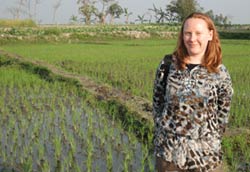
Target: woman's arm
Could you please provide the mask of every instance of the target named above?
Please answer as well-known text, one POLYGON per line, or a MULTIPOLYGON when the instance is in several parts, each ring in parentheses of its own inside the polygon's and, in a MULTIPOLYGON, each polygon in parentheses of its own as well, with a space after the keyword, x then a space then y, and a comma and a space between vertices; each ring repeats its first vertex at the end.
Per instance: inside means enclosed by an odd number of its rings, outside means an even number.
POLYGON ((164 98, 166 90, 166 83, 169 70, 171 62, 171 55, 166 55, 159 65, 157 69, 154 82, 153 95, 153 113, 154 121, 156 121, 156 118, 160 116, 163 110, 165 101, 164 102, 164 98))
POLYGON ((233 94, 233 90, 232 85, 231 78, 226 68, 222 65, 220 69, 220 73, 221 79, 219 83, 218 93, 218 120, 220 129, 220 133, 223 134, 225 131, 226 126, 228 122, 230 108, 231 106, 231 102, 233 94))

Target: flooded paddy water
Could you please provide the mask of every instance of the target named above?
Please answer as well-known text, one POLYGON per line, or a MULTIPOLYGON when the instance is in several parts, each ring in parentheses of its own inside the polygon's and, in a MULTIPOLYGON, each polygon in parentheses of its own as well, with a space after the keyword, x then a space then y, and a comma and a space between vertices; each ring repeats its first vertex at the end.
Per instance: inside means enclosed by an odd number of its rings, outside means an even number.
POLYGON ((29 171, 97 171, 103 172, 108 171, 113 171, 117 172, 121 171, 154 171, 154 165, 153 154, 149 150, 148 146, 140 142, 133 133, 128 132, 123 129, 121 122, 114 120, 108 115, 97 109, 90 108, 83 97, 79 95, 75 87, 66 83, 60 82, 48 82, 41 79, 39 77, 14 68, 4 67, 0 67, 0 74, 0 149, 0 171, 7 170, 28 172, 29 171))

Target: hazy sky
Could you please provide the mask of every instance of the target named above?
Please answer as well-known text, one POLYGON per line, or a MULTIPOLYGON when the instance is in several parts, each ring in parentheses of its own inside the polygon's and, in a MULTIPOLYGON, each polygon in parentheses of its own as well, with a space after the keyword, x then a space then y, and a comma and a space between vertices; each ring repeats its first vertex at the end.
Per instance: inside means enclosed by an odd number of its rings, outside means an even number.
MULTIPOLYGON (((212 9, 216 15, 222 13, 225 17, 225 15, 229 17, 233 24, 250 24, 250 9, 249 11, 250 4, 250 0, 197 0, 201 7, 202 7, 207 11, 212 9)), ((165 10, 165 6, 172 0, 118 0, 119 4, 123 7, 128 9, 134 14, 130 17, 130 21, 134 21, 137 17, 137 15, 141 15, 147 13, 149 8, 152 8, 154 3, 157 8, 161 7, 165 10)), ((62 0, 61 6, 59 8, 56 14, 56 19, 57 23, 69 23, 69 18, 73 15, 79 16, 78 9, 77 0, 62 0)), ((45 23, 47 24, 52 23, 53 9, 53 5, 59 0, 39 0, 41 1, 37 8, 37 20, 41 21, 41 23, 45 23)), ((7 9, 15 6, 15 3, 19 0, 0 0, 0 18, 12 18, 12 16, 7 9)))

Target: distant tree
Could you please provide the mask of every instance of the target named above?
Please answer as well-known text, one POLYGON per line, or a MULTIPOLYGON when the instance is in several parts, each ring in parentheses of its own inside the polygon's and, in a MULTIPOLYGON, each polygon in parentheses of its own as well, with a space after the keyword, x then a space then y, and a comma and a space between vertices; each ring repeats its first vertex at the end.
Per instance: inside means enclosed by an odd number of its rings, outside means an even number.
POLYGON ((29 19, 32 19, 31 6, 31 0, 23 0, 23 5, 25 14, 27 15, 29 19))
POLYGON ((114 24, 113 23, 114 18, 119 18, 122 13, 123 13, 123 8, 117 3, 113 3, 115 4, 110 5, 107 10, 107 15, 108 13, 111 17, 110 20, 110 24, 114 24))
POLYGON ((178 18, 176 13, 172 13, 166 6, 165 12, 166 10, 165 14, 165 18, 168 22, 169 23, 173 23, 178 21, 178 18))
POLYGON ((22 12, 22 13, 28 17, 30 19, 32 19, 31 4, 31 0, 18 0, 17 2, 19 10, 20 8, 22 12))
POLYGON ((158 19, 158 10, 154 4, 153 3, 153 8, 149 8, 148 10, 153 12, 154 14, 154 16, 157 22, 158 19))
POLYGON ((30 0, 19 0, 16 2, 16 6, 8 8, 8 12, 10 12, 13 16, 14 19, 20 19, 21 15, 27 15, 31 20, 31 14, 30 9, 31 11, 30 4, 30 0))
POLYGON ((148 10, 154 12, 154 16, 156 20, 156 23, 164 23, 165 17, 166 16, 165 11, 161 8, 156 8, 156 7, 153 3, 153 8, 151 8, 148 10))
POLYGON ((37 16, 37 5, 42 1, 40 0, 34 0, 34 12, 33 17, 35 21, 38 19, 36 18, 37 16))
POLYGON ((152 15, 150 11, 148 11, 143 15, 148 16, 148 20, 147 18, 148 23, 152 23, 152 15))
POLYGON ((106 22, 106 18, 108 14, 108 10, 107 10, 112 3, 114 3, 114 0, 101 0, 97 1, 100 3, 101 8, 100 10, 96 10, 96 13, 95 13, 98 18, 99 18, 99 22, 102 24, 105 24, 106 22))
POLYGON ((91 17, 95 16, 94 20, 99 19, 99 23, 104 24, 106 23, 106 19, 109 14, 111 18, 110 22, 113 23, 114 18, 119 18, 123 11, 122 7, 114 0, 78 0, 77 3, 80 4, 79 10, 82 15, 84 16, 85 22, 86 24, 90 24, 93 18, 91 17))
POLYGON ((171 14, 172 12, 172 16, 177 16, 177 20, 178 22, 182 22, 190 13, 195 12, 203 10, 202 9, 196 0, 172 0, 168 6, 167 4, 167 12, 168 10, 171 14))
POLYGON ((224 14, 218 14, 220 15, 213 14, 215 13, 211 10, 210 10, 205 13, 214 21, 215 25, 227 25, 231 23, 231 20, 230 22, 229 17, 225 16, 222 15, 224 14))
POLYGON ((9 7, 11 8, 7 8, 7 10, 13 17, 13 19, 19 19, 22 12, 22 10, 17 7, 9 7))
POLYGON ((128 24, 129 22, 129 15, 130 17, 133 13, 128 11, 128 8, 124 8, 123 12, 124 10, 124 15, 126 18, 125 23, 128 24))
POLYGON ((213 21, 215 18, 213 10, 208 10, 210 11, 205 12, 213 21))
POLYGON ((63 0, 56 0, 55 4, 53 6, 53 22, 55 25, 56 21, 56 13, 60 6, 61 6, 61 1, 63 0))
POLYGON ((168 23, 172 23, 178 21, 178 16, 176 12, 177 7, 172 5, 173 6, 167 5, 165 9, 159 8, 157 8, 153 3, 153 8, 150 8, 149 11, 152 11, 154 14, 155 20, 156 18, 156 23, 164 23, 166 20, 168 23))
POLYGON ((148 20, 145 19, 145 14, 141 15, 138 15, 136 20, 134 21, 138 21, 142 24, 148 21, 148 20))
POLYGON ((95 2, 96 1, 90 0, 78 0, 77 3, 80 4, 79 10, 80 14, 82 14, 84 16, 84 20, 85 24, 89 25, 91 22, 91 17, 96 14, 97 8, 94 6, 95 2))
POLYGON ((97 10, 96 10, 95 14, 98 19, 99 19, 99 23, 101 24, 105 24, 106 20, 107 13, 105 11, 104 13, 97 10))
POLYGON ((21 14, 21 13, 25 13, 25 9, 24 9, 26 1, 24 0, 21 0, 17 1, 17 9, 16 7, 17 11, 17 19, 19 19, 21 14))
POLYGON ((12 14, 14 19, 19 19, 23 14, 23 17, 26 17, 35 21, 36 21, 37 11, 37 6, 40 2, 40 0, 19 0, 16 2, 16 6, 9 8, 8 7, 8 11, 12 14), (33 9, 32 7, 33 5, 33 9))
POLYGON ((224 18, 222 22, 224 26, 225 25, 230 24, 229 18, 226 16, 224 16, 224 18))
POLYGON ((78 17, 74 15, 72 15, 69 20, 70 20, 71 25, 72 24, 76 24, 78 21, 78 17))
POLYGON ((103 12, 107 10, 107 9, 110 5, 111 4, 112 4, 116 1, 114 0, 99 0, 99 1, 101 4, 101 12, 103 12))

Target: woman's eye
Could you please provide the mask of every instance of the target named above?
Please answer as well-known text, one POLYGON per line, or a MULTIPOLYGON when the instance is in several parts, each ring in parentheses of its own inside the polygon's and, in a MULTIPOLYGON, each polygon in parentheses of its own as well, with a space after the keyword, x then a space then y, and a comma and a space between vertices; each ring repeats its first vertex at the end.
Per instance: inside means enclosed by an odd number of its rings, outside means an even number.
POLYGON ((187 32, 186 33, 185 31, 184 36, 191 36, 191 33, 187 32))

